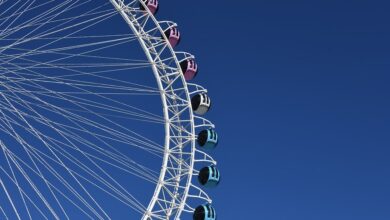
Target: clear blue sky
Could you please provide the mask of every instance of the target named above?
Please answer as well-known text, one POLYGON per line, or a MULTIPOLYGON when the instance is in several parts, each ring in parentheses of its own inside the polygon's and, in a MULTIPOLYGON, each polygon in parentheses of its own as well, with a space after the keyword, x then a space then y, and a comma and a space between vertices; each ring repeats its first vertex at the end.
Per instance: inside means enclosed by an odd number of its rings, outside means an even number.
POLYGON ((390 219, 390 148, 390 75, 390 3, 386 1, 297 1, 286 0, 264 1, 213 1, 199 0, 195 1, 161 1, 160 16, 178 21, 184 36, 180 49, 188 48, 197 55, 201 69, 197 82, 207 86, 214 101, 214 108, 209 116, 217 125, 222 140, 215 154, 223 175, 223 183, 212 193, 221 220, 246 219, 283 220, 353 220, 366 219, 384 220, 390 219))
MULTIPOLYGON (((158 15, 159 20, 172 20, 178 23, 183 37, 181 44, 177 49, 195 54, 201 70, 195 81, 209 89, 209 94, 213 100, 213 110, 206 116, 217 125, 217 130, 221 139, 218 148, 213 154, 218 161, 222 176, 222 182, 218 188, 208 191, 213 198, 220 220, 390 220, 390 214, 390 75, 390 5, 389 1, 297 0, 258 0, 224 1, 196 0, 159 0, 161 5, 158 15)), ((143 189, 140 185, 136 193, 143 194, 143 189)), ((116 29, 115 25, 106 29, 116 29)))

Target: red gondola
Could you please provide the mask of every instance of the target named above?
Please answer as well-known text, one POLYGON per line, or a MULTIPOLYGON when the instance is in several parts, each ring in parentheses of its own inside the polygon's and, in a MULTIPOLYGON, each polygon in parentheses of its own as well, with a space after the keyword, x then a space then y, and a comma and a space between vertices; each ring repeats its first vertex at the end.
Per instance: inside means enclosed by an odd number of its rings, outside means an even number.
MULTIPOLYGON (((158 0, 143 0, 143 1, 146 5, 153 15, 157 13, 159 9, 159 5, 158 0)), ((140 8, 141 10, 145 10, 145 8, 140 2, 140 8)))
POLYGON ((177 27, 172 27, 170 28, 165 31, 165 35, 168 39, 171 46, 173 47, 177 46, 180 42, 181 38, 179 30, 178 31, 177 27))
POLYGON ((196 77, 196 76, 198 72, 198 66, 194 59, 186 59, 188 60, 183 60, 180 64, 182 70, 185 78, 187 81, 191 80, 196 77))

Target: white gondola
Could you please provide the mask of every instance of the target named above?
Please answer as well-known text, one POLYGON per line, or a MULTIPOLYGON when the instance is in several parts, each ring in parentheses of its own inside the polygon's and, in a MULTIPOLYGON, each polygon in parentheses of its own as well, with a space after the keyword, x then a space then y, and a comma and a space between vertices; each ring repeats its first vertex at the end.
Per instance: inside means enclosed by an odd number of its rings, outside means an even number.
POLYGON ((203 115, 207 113, 210 110, 211 106, 211 100, 206 93, 202 93, 194 96, 191 100, 192 108, 195 113, 199 115, 203 115))

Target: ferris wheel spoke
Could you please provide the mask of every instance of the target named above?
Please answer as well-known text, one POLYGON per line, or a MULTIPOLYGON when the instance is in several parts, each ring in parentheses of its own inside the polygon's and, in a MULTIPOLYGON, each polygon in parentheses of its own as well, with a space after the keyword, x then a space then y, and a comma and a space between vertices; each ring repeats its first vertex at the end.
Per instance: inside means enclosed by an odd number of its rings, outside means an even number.
MULTIPOLYGON (((4 13, 5 14, 16 7, 16 5, 20 3, 22 0, 17 0, 12 2, 14 3, 7 8, 7 9, 0 13, 0 17, 3 17, 4 13)), ((2 2, 4 3, 6 3, 11 0, 6 0, 4 1, 2 2)), ((13 14, 19 14, 15 12, 14 12, 13 14)), ((3 19, 5 19, 4 17, 3 19)))
MULTIPOLYGON (((54 12, 59 8, 69 3, 70 1, 71 0, 67 0, 60 4, 58 5, 53 8, 30 19, 26 22, 19 25, 11 29, 9 24, 8 27, 3 30, 6 30, 10 32, 11 33, 8 33, 4 34, 4 31, 2 32, 0 36, 4 37, 3 38, 18 31, 23 29, 29 26, 28 24, 34 24, 35 21, 49 14, 54 12)), ((60 12, 58 13, 53 15, 51 19, 46 19, 46 24, 50 20, 61 14, 60 12)), ((17 17, 13 19, 11 23, 13 23, 19 18, 22 13, 17 13, 17 17)), ((4 22, 8 21, 11 18, 15 17, 14 14, 11 14, 4 22)), ((17 42, 21 42, 28 34, 23 37, 18 39, 17 42)), ((24 8, 22 7, 24 6, 19 6, 20 9, 24 8)), ((24 3, 26 4, 29 2, 27 1, 24 3)), ((26 11, 27 10, 23 11, 26 12, 26 11)), ((29 35, 31 33, 30 31, 29 35)))
POLYGON ((19 219, 71 219, 75 218, 94 219, 109 219, 124 214, 132 213, 144 220, 159 219, 179 219, 183 212, 192 212, 198 220, 208 209, 211 213, 211 220, 215 220, 215 211, 207 194, 193 184, 193 176, 205 177, 207 184, 216 185, 219 181, 219 171, 214 167, 215 161, 203 152, 203 138, 207 138, 204 149, 214 148, 218 142, 212 123, 193 114, 204 115, 209 109, 211 104, 205 88, 186 82, 196 76, 198 67, 194 56, 186 52, 175 52, 174 47, 179 43, 181 36, 176 23, 169 21, 158 21, 154 15, 160 7, 157 0, 2 0, 0 13, 0 134, 0 195, 6 199, 0 200, 0 218, 19 219), (206 204, 193 209, 193 202, 186 199, 197 199, 206 204), (212 164, 197 171, 199 163, 212 164), (143 188, 152 190, 147 198, 143 188), (153 80, 146 75, 152 71, 154 76, 153 80), (196 140, 202 148, 197 150, 196 140))
MULTIPOLYGON (((50 159, 53 157, 47 156, 50 159)), ((62 149, 62 148, 57 148, 57 151, 58 149, 62 149)), ((79 162, 80 165, 82 165, 82 163, 79 162)), ((77 176, 84 177, 79 175, 77 176)), ((74 161, 74 160, 71 160, 74 161)), ((74 159, 74 158, 73 159, 74 159)), ((112 188, 112 187, 111 187, 112 188)))
POLYGON ((5 145, 0 140, 0 146, 3 150, 3 152, 5 156, 8 166, 10 169, 12 175, 13 181, 15 184, 18 190, 19 194, 21 198, 30 220, 32 219, 30 211, 27 204, 26 203, 25 197, 22 191, 18 181, 15 175, 15 173, 12 167, 8 157, 6 155, 5 149, 5 145))
MULTIPOLYGON (((53 41, 50 41, 41 46, 23 54, 23 56, 25 56, 31 53, 33 53, 37 50, 47 47, 65 38, 73 35, 92 27, 95 25, 100 23, 114 16, 115 14, 115 10, 114 12, 113 10, 109 12, 99 16, 92 16, 92 18, 85 20, 83 20, 77 23, 71 24, 68 26, 64 26, 71 21, 76 20, 74 19, 64 23, 62 23, 54 27, 50 28, 39 35, 34 37, 44 37, 60 33, 65 31, 69 31, 73 30, 73 31, 64 35, 53 41), (74 30, 72 29, 77 29, 78 30, 74 30)), ((3 51, 16 45, 17 45, 31 41, 31 38, 23 41, 24 37, 19 40, 2 49, 3 51)), ((62 13, 58 13, 54 16, 58 16, 62 13)), ((38 29, 33 29, 35 30, 28 32, 31 33, 38 29)), ((99 8, 104 6, 100 6, 100 7, 95 8, 95 10, 99 8)), ((39 28, 43 26, 45 25, 41 25, 39 28)), ((19 57, 15 57, 14 59, 18 58, 19 57)), ((25 37, 29 35, 28 33, 25 37)))
MULTIPOLYGON (((59 190, 57 188, 53 187, 54 190, 69 202, 77 209, 83 212, 83 213, 86 217, 90 219, 94 219, 94 218, 81 208, 80 208, 78 204, 77 204, 65 194, 59 190)), ((33 200, 28 193, 25 192, 23 188, 19 189, 23 192, 23 194, 34 208, 37 210, 44 219, 50 219, 51 217, 50 218, 44 214, 44 212, 37 204, 36 205, 37 201, 33 200)), ((4 168, 0 166, 0 170, 4 172, 6 176, 7 177, 13 181, 11 177, 9 175, 4 169, 4 168)), ((33 173, 34 171, 35 170, 30 169, 33 173)))
MULTIPOLYGON (((25 41, 26 37, 38 30, 43 26, 51 23, 55 21, 55 18, 69 11, 73 10, 82 6, 92 1, 91 0, 81 1, 77 0, 72 2, 72 0, 61 1, 63 3, 58 4, 42 13, 40 13, 32 18, 28 19, 25 23, 20 24, 13 28, 6 28, 3 30, 15 30, 12 33, 22 30, 34 25, 37 22, 41 22, 38 27, 28 33, 23 37, 17 39, 18 43, 25 41)), ((83 14, 61 19, 57 21, 68 21, 64 23, 69 23, 69 22, 81 17, 86 16, 95 16, 99 13, 105 13, 112 10, 107 10, 95 12, 96 11, 105 5, 101 5, 92 9, 83 13, 83 14)), ((47 33, 51 31, 60 27, 60 25, 55 26, 41 33, 47 33)), ((42 4, 41 7, 45 5, 46 4, 42 4)), ((10 16, 13 17, 13 14, 10 16)), ((11 34, 5 35, 7 36, 11 34)), ((32 38, 28 39, 31 40, 32 38)), ((49 3, 51 2, 46 2, 49 3)))
MULTIPOLYGON (((8 9, 0 13, 0 22, 3 22, 10 16, 8 16, 4 17, 3 15, 5 14, 21 1, 22 0, 17 0, 19 1, 14 1, 14 4, 10 7, 6 8, 8 9)), ((52 3, 57 0, 48 0, 43 3, 35 5, 34 7, 29 7, 31 8, 25 11, 27 12, 31 11, 37 9, 38 9, 44 6, 52 3)), ((14 12, 11 16, 16 16, 20 14, 20 12, 14 12)), ((5 3, 10 0, 4 0, 3 3, 5 3)), ((1 26, 1 24, 3 23, 0 23, 0 28, 1 26)))
MULTIPOLYGON (((27 198, 26 199, 33 208, 38 211, 41 217, 48 220, 49 218, 44 212, 42 209, 43 208, 38 207, 37 202, 37 201, 32 199, 30 193, 26 193, 24 189, 20 187, 19 186, 19 190, 23 193, 23 197, 27 198)), ((5 169, 1 166, 0 167, 0 171, 2 171, 5 175, 15 186, 16 187, 18 187, 15 182, 15 181, 5 169)), ((9 156, 7 155, 7 157, 11 157, 9 156)), ((19 211, 22 209, 18 209, 19 211)), ((19 169, 18 166, 17 169, 19 169)), ((31 217, 30 219, 32 219, 31 217)))
MULTIPOLYGON (((33 158, 28 149, 30 145, 15 131, 13 124, 15 123, 14 120, 7 118, 4 112, 2 110, 1 112, 3 116, 9 129, 8 132, 9 135, 14 137, 23 148, 32 162, 32 163, 40 174, 41 176, 42 174, 41 169, 39 169, 36 163, 33 159, 33 158)), ((27 179, 30 184, 39 197, 44 203, 47 208, 48 206, 48 208, 53 215, 53 216, 57 216, 57 215, 39 190, 33 182, 27 177, 27 179)), ((47 181, 45 181, 45 185, 46 185, 49 191, 61 208, 62 212, 64 210, 63 209, 53 191, 51 187, 49 186, 47 181)), ((22 173, 26 178, 26 173, 22 172, 22 173)), ((19 114, 20 116, 20 112, 16 112, 19 114)), ((23 119, 25 123, 27 121, 23 119)), ((36 133, 33 134, 36 135, 36 133)))
MULTIPOLYGON (((120 85, 104 84, 102 83, 77 80, 69 79, 74 77, 81 76, 89 76, 96 73, 92 72, 67 75, 46 77, 37 78, 37 74, 33 74, 22 72, 18 72, 19 76, 26 76, 24 77, 15 77, 14 70, 7 68, 7 69, 3 68, 1 69, 5 70, 2 77, 1 75, 0 78, 5 78, 4 76, 12 74, 6 78, 15 83, 22 82, 35 82, 48 83, 69 85, 80 86, 84 86, 94 88, 103 88, 124 90, 133 91, 140 91, 150 95, 155 95, 158 91, 158 90, 148 87, 144 85, 132 83, 128 83, 124 82, 124 84, 128 84, 128 86, 120 85), (35 78, 28 78, 33 77, 35 78)), ((107 81, 120 82, 120 81, 115 79, 96 75, 96 79, 106 79, 107 81)), ((135 68, 126 68, 118 70, 118 71, 134 69, 135 68)), ((115 70, 104 71, 107 72, 114 72, 115 70)))
MULTIPOLYGON (((33 159, 26 145, 27 144, 24 139, 17 134, 13 127, 12 123, 5 118, 7 126, 8 126, 8 133, 9 135, 14 137, 17 142, 21 145, 28 156, 32 163, 38 171, 40 173, 42 172, 41 171, 33 159)), ((25 170, 18 170, 22 172, 21 173, 26 179, 29 184, 36 193, 41 200, 51 213, 53 216, 57 216, 57 215, 50 204, 47 201, 40 191, 34 183, 28 176, 24 171, 25 170)), ((48 188, 50 192, 50 193, 54 194, 52 190, 47 183, 46 181, 45 184, 48 188)), ((4 146, 2 143, 2 147, 4 150, 4 146)), ((4 115, 3 111, 2 114, 4 115)))
MULTIPOLYGON (((79 44, 70 46, 62 47, 52 48, 45 50, 38 50, 38 49, 33 52, 29 51, 24 53, 13 55, 12 60, 23 57, 37 55, 55 53, 66 51, 69 51, 77 49, 89 48, 93 47, 93 49, 85 52, 82 52, 87 54, 90 53, 100 50, 105 49, 116 46, 129 43, 138 39, 133 36, 129 37, 130 36, 124 36, 126 37, 97 41, 99 42, 90 42, 83 44, 79 44), (101 47, 96 47, 99 46, 101 47)), ((59 60, 69 59, 70 58, 79 55, 76 53, 66 57, 57 60, 51 61, 48 63, 52 63, 59 60)), ((55 40, 63 40, 67 38, 60 37, 59 38, 55 38, 55 40)))
MULTIPOLYGON (((19 14, 8 24, 8 26, 3 30, 8 30, 12 25, 13 24, 19 19, 21 15, 22 15, 27 11, 29 10, 32 5, 33 5, 34 1, 30 2, 26 1, 20 6, 19 7, 16 12, 19 14)), ((12 17, 8 17, 5 21, 5 22, 9 20, 12 17)), ((1 35, 4 33, 2 32, 0 34, 1 35)), ((11 7, 15 6, 17 5, 14 5, 11 7)))
MULTIPOLYGON (((32 72, 31 76, 41 75, 31 70, 33 67, 42 69, 42 66, 52 68, 56 68, 65 70, 69 72, 73 72, 77 74, 73 74, 53 77, 49 76, 43 76, 40 78, 35 78, 30 80, 41 80, 42 78, 47 79, 55 79, 67 77, 71 77, 83 75, 90 75, 97 78, 107 79, 116 82, 124 83, 132 85, 137 85, 137 84, 127 82, 111 78, 106 77, 101 75, 97 75, 97 73, 118 71, 128 69, 133 69, 132 65, 135 66, 134 69, 144 68, 145 67, 149 67, 150 65, 139 64, 133 65, 134 64, 128 65, 131 67, 119 69, 111 68, 111 70, 101 71, 89 71, 87 72, 79 70, 75 68, 70 68, 65 66, 61 66, 53 64, 38 62, 28 59, 22 59, 35 64, 31 66, 25 65, 27 66, 21 66, 16 63, 9 63, 10 67, 1 67, 9 72, 13 72, 17 71, 21 74, 27 74, 25 73, 20 73, 21 70, 32 72)), ((109 67, 118 66, 116 63, 109 63, 109 67)), ((148 86, 138 85, 142 87, 149 88, 148 86)), ((101 64, 100 63, 100 67, 108 67, 101 64)), ((121 64, 120 67, 124 65, 125 64, 121 64)), ((76 55, 70 55, 73 56, 78 56, 76 55)), ((81 65, 79 64, 73 64, 76 65, 81 65)), ((65 58, 60 58, 63 59, 65 58)))
MULTIPOLYGON (((82 53, 76 54, 72 53, 58 52, 50 51, 50 54, 55 55, 59 55, 69 57, 74 56, 82 58, 102 59, 98 61, 104 60, 108 60, 121 62, 138 63, 144 63, 145 65, 149 65, 151 64, 147 61, 146 60, 134 59, 119 57, 112 57, 114 56, 109 57, 101 55, 97 55, 81 54, 82 53)), ((27 52, 28 50, 26 49, 13 47, 12 49, 18 51, 22 51, 27 52)), ((13 55, 9 55, 1 54, 0 57, 2 57, 11 56, 13 55)), ((39 52, 40 52, 40 50, 36 50, 39 52)), ((129 35, 130 37, 133 35, 129 35)), ((105 35, 100 35, 103 36, 105 35)))
MULTIPOLYGON (((67 119, 71 119, 69 121, 75 122, 79 121, 84 123, 86 125, 93 126, 97 128, 110 134, 116 134, 117 139, 118 138, 122 137, 126 137, 126 134, 123 133, 116 130, 115 130, 111 127, 100 125, 97 123, 91 120, 79 115, 75 114, 72 112, 66 111, 65 112, 63 108, 57 107, 54 109, 60 111, 59 115, 63 115, 65 117, 71 117, 67 119)), ((139 137, 147 142, 140 142, 143 143, 149 142, 147 143, 153 144, 149 146, 155 146, 157 150, 158 149, 161 149, 161 146, 145 137, 142 136, 133 131, 129 130, 106 118, 99 114, 88 109, 87 111, 88 113, 92 113, 104 119, 105 120, 109 120, 112 124, 113 125, 117 125, 123 129, 127 131, 129 131, 138 137, 139 137)), ((81 101, 79 105, 83 104, 81 101)), ((43 101, 41 100, 39 99, 39 101, 43 101)), ((133 139, 135 138, 131 138, 129 139, 133 139)), ((43 103, 47 104, 46 102, 43 103)), ((136 137, 135 140, 137 139, 136 137)))
MULTIPOLYGON (((9 76, 5 77, 0 77, 9 82, 24 86, 32 88, 28 91, 35 94, 44 94, 49 95, 55 93, 52 89, 48 91, 41 89, 33 84, 28 82, 35 82, 35 83, 66 86, 70 86, 80 88, 82 88, 84 91, 60 91, 57 93, 69 96, 85 95, 89 94, 86 91, 92 92, 99 95, 106 96, 115 96, 113 95, 122 96, 156 96, 159 91, 136 87, 114 86, 107 84, 96 83, 83 81, 79 81, 71 80, 67 79, 59 81, 53 81, 32 79, 28 79, 25 77, 22 78, 18 77, 9 76), (102 92, 96 92, 100 90, 102 92)), ((23 91, 16 88, 12 92, 20 93, 23 91)), ((25 76, 27 75, 19 72, 19 76, 25 76)))
MULTIPOLYGON (((36 82, 58 84, 70 85, 77 86, 83 86, 93 88, 99 88, 114 89, 130 91, 140 91, 146 93, 154 94, 159 91, 149 86, 134 83, 130 83, 123 81, 117 80, 112 78, 104 77, 93 72, 83 72, 77 70, 78 74, 69 74, 58 76, 46 76, 40 77, 36 75, 42 75, 35 72, 31 73, 21 72, 11 68, 0 67, 4 71, 3 76, 0 77, 4 79, 6 78, 13 83, 24 82, 27 84, 29 82, 36 82), (103 83, 87 81, 85 80, 76 80, 71 78, 85 75, 92 76, 98 79, 105 79, 108 81, 116 82, 120 82, 125 85, 119 85, 103 83), (19 73, 17 75, 13 73, 19 73)), ((23 67, 14 67, 20 69, 23 67)), ((124 68, 128 70, 130 68, 124 68)), ((33 72, 29 70, 28 72, 33 72)), ((108 72, 113 72, 112 70, 108 72)), ((17 66, 16 64, 13 65, 17 66)))
MULTIPOLYGON (((11 22, 15 22, 19 16, 23 15, 23 13, 31 12, 35 9, 37 9, 53 2, 53 0, 49 1, 46 1, 48 2, 28 8, 27 8, 23 11, 22 12, 16 11, 11 14, 7 16, 2 16, 8 12, 8 10, 6 10, 0 15, 2 23, 1 22, 0 27, 1 27, 8 22, 7 21, 11 19, 11 22)), ((9 34, 7 33, 14 31, 14 30, 18 30, 25 26, 23 25, 26 24, 32 24, 36 19, 49 13, 59 7, 61 7, 61 4, 57 6, 40 14, 40 15, 28 20, 24 23, 11 27, 11 25, 8 25, 8 27, 3 29, 0 33, 1 33, 0 36, 4 36, 9 34)), ((7 9, 11 9, 14 5, 15 6, 21 1, 17 1, 13 6, 7 9)), ((23 9, 23 5, 18 5, 18 9, 23 9)), ((62 4, 66 4, 67 3, 65 2, 70 0, 65 0, 62 4)), ((24 0, 25 4, 29 2, 24 0)))
MULTIPOLYGON (((27 175, 27 173, 31 173, 29 175, 39 177, 43 181, 47 183, 51 188, 65 198, 88 216, 90 215, 80 207, 74 200, 69 198, 66 194, 72 193, 75 197, 87 207, 87 209, 100 219, 103 219, 98 212, 87 203, 80 194, 77 193, 76 189, 75 189, 65 182, 64 183, 65 187, 70 191, 68 192, 64 192, 48 181, 45 176, 38 172, 33 168, 8 150, 7 153, 15 165, 21 173, 27 182, 34 188, 35 184, 31 182, 30 176, 27 175), (25 171, 28 170, 29 172, 25 171)), ((44 163, 33 153, 35 152, 31 151, 31 155, 35 158, 38 163, 44 163)), ((54 170, 52 174, 60 180, 62 177, 57 173, 54 170)), ((59 219, 55 214, 51 213, 51 216, 57 219, 59 219)), ((43 196, 41 199, 43 202, 47 200, 43 196)), ((44 167, 50 171, 50 167, 44 167)), ((46 206, 47 209, 51 208, 50 206, 46 206)), ((36 191, 37 194, 42 192, 36 191)), ((36 207, 40 210, 42 208, 36 207)), ((67 215, 65 211, 64 210, 64 214, 67 215)), ((94 219, 92 216, 90 219, 94 219)))
MULTIPOLYGON (((104 99, 120 106, 124 109, 129 108, 138 111, 142 114, 146 113, 146 114, 157 118, 155 119, 159 119, 162 117, 155 114, 130 105, 124 103, 102 95, 96 94, 83 88, 81 88, 77 85, 61 81, 54 79, 55 82, 64 85, 69 86, 90 95, 98 97, 104 99)), ((65 98, 61 96, 63 95, 66 96, 68 99, 68 97, 72 97, 76 100, 78 100, 85 104, 86 103, 88 103, 93 106, 95 105, 95 107, 101 105, 101 108, 109 108, 110 110, 110 105, 103 104, 93 101, 79 97, 71 96, 69 94, 65 94, 56 91, 50 90, 37 83, 33 81, 34 82, 28 81, 34 86, 36 86, 52 94, 58 95, 60 97, 65 98)), ((29 72, 35 73, 35 74, 40 76, 45 77, 45 76, 35 71, 29 70, 29 72)), ((24 77, 20 75, 22 74, 17 73, 14 71, 7 71, 11 72, 19 77, 23 78, 24 77)), ((113 109, 119 110, 118 109, 118 108, 113 107, 113 109)))
MULTIPOLYGON (((99 148, 99 146, 87 141, 87 143, 83 143, 83 141, 82 140, 78 140, 71 135, 76 135, 73 133, 70 135, 65 132, 62 130, 60 131, 64 136, 65 134, 68 138, 72 138, 89 148, 93 149, 99 153, 100 157, 99 157, 95 155, 81 150, 73 145, 73 147, 68 145, 65 143, 58 140, 45 135, 44 134, 40 132, 39 134, 47 140, 52 143, 56 144, 56 146, 60 146, 57 144, 61 144, 61 145, 83 153, 84 154, 99 160, 117 167, 118 168, 124 169, 118 165, 115 165, 107 160, 112 159, 112 161, 117 162, 136 172, 138 172, 138 175, 142 175, 146 176, 141 178, 148 178, 150 182, 155 182, 156 178, 155 173, 153 173, 149 170, 144 167, 133 161, 129 161, 133 164, 135 164, 135 167, 130 164, 125 164, 119 160, 123 160, 123 158, 121 158, 113 152, 108 151, 101 148, 99 149, 95 149, 95 147, 99 148), (142 170, 142 172, 139 171, 142 170)), ((58 149, 64 150, 66 148, 63 148, 59 147, 58 149)), ((27 129, 28 131, 32 133, 31 129, 27 129)), ((19 126, 21 126, 20 123, 19 126)), ((125 158, 128 159, 130 158, 125 158)))
MULTIPOLYGON (((39 133, 25 118, 18 110, 18 109, 13 106, 7 98, 5 98, 10 106, 15 110, 23 123, 25 123, 37 138, 46 148, 52 155, 59 162, 64 166, 66 173, 68 173, 71 178, 75 181, 80 188, 93 203, 106 217, 108 217, 107 215, 101 207, 79 180, 70 170, 59 157, 50 147, 50 146, 47 141, 45 141, 39 133)), ((50 187, 49 188, 51 191, 50 187)))
MULTIPOLYGON (((121 159, 113 152, 111 152, 107 150, 105 150, 92 142, 90 142, 84 139, 80 138, 77 134, 70 131, 66 128, 61 127, 60 131, 59 129, 58 131, 67 136, 73 139, 75 139, 80 143, 85 144, 85 146, 90 148, 102 154, 100 155, 107 155, 112 156, 113 154, 115 158, 112 159, 116 160, 121 159)), ((144 167, 140 166, 140 165, 133 161, 129 161, 134 164, 141 168, 147 173, 154 174, 149 172, 151 171, 144 168, 146 167, 144 167)), ((43 134, 43 133, 39 133, 46 138, 50 139, 52 141, 56 141, 56 139, 50 138, 50 137, 43 134)), ((128 159, 130 158, 126 157, 122 154, 122 158, 128 159)), ((28 115, 30 114, 25 114, 26 117, 32 117, 28 115)), ((109 144, 110 149, 115 149, 110 145, 109 144)), ((83 131, 81 130, 77 131, 78 132, 83 131)), ((40 122, 43 120, 39 120, 40 122)), ((129 144, 131 143, 126 143, 129 144)))
MULTIPOLYGON (((71 92, 65 92, 57 91, 58 93, 65 94, 86 94, 85 90, 91 92, 94 90, 98 90, 105 89, 110 92, 94 92, 100 94, 125 95, 157 95, 158 91, 155 89, 144 88, 142 85, 124 86, 121 85, 115 86, 105 83, 97 83, 85 81, 69 79, 67 78, 61 77, 45 79, 41 78, 29 78, 34 77, 38 74, 20 73, 19 71, 18 75, 14 74, 14 70, 7 68, 7 75, 0 76, 3 79, 13 83, 28 85, 32 82, 36 83, 45 84, 60 85, 71 86, 77 88, 83 88, 84 92, 83 91, 71 92)), ((42 89, 38 91, 31 91, 31 92, 39 93, 37 92, 49 94, 54 92, 46 91, 42 91, 42 89)), ((38 90, 37 86, 33 85, 29 86, 38 90)))
MULTIPOLYGON (((76 113, 92 113, 104 119, 108 120, 106 116, 113 116, 118 118, 118 116, 122 116, 122 118, 126 118, 130 119, 143 121, 155 123, 162 123, 162 119, 158 117, 152 116, 148 114, 141 113, 133 111, 125 110, 119 107, 115 107, 108 105, 100 105, 99 103, 75 96, 69 94, 59 93, 53 94, 53 92, 44 93, 38 92, 40 93, 31 92, 30 90, 26 90, 19 88, 14 89, 13 87, 7 86, 8 90, 7 92, 3 92, 3 94, 9 94, 11 91, 14 95, 19 94, 27 96, 33 99, 38 100, 40 104, 30 102, 31 105, 35 105, 40 106, 45 105, 49 105, 53 107, 59 111, 79 117, 76 113), (60 100, 66 101, 72 104, 79 109, 71 109, 73 108, 52 105, 46 102, 37 96, 38 94, 42 97, 54 98, 60 100), (99 109, 107 113, 96 112, 99 109), (92 112, 91 108, 97 109, 92 112), (67 111, 63 111, 66 109, 67 111)), ((90 119, 89 121, 93 123, 90 119)))
MULTIPOLYGON (((133 196, 128 193, 127 191, 121 192, 118 189, 118 183, 115 183, 116 187, 109 183, 106 179, 101 176, 97 175, 97 173, 90 168, 87 167, 84 163, 72 156, 68 152, 65 156, 63 153, 65 152, 60 152, 61 148, 52 148, 55 150, 61 155, 79 167, 81 171, 86 171, 82 175, 81 173, 69 168, 71 171, 73 173, 80 178, 85 180, 89 183, 97 187, 106 193, 113 197, 127 204, 135 204, 140 202, 135 201, 133 196), (93 178, 88 180, 87 176, 93 178), (129 195, 129 197, 125 196, 124 193, 129 195), (108 190, 114 191, 110 193, 108 190), (99 182, 103 185, 98 185, 99 182), (125 200, 128 202, 126 203, 125 200)), ((46 155, 46 154, 36 149, 33 149, 36 154, 39 155, 40 160, 45 163, 45 167, 46 166, 52 167, 48 161, 51 161, 60 165, 60 166, 64 166, 61 163, 53 159, 50 155, 46 155)), ((111 180, 113 180, 110 175, 106 174, 111 180)), ((119 185, 122 190, 123 190, 123 187, 119 185)), ((140 206, 140 204, 137 205, 140 206)))
MULTIPOLYGON (((71 21, 77 19, 81 19, 85 17, 99 15, 104 13, 111 12, 111 10, 105 10, 107 11, 103 11, 91 12, 80 15, 67 18, 56 19, 48 21, 47 22, 48 17, 43 17, 38 20, 35 17, 35 21, 29 21, 28 23, 22 24, 13 28, 8 28, 6 33, 3 33, 3 39, 8 40, 20 40, 19 38, 17 39, 8 38, 8 35, 9 36, 16 33, 21 30, 37 26, 52 24, 55 24, 61 22, 66 22, 71 21)), ((53 39, 55 38, 34 36, 34 37, 25 38, 23 42, 23 43, 28 42, 34 40, 55 40, 53 39)), ((70 39, 73 37, 67 37, 64 39, 70 39)))
MULTIPOLYGON (((7 189, 2 180, 3 179, 0 179, 0 183, 1 187, 6 195, 7 198, 12 207, 13 210, 17 217, 17 219, 21 220, 21 219, 18 212, 12 199, 11 198, 9 193, 7 189)), ((2 169, 1 165, 0 168, 1 169, 2 169)))
POLYGON ((1 205, 0 206, 0 213, 4 216, 6 220, 10 220, 9 219, 7 215, 1 205))
MULTIPOLYGON (((89 42, 84 44, 80 44, 64 47, 60 47, 43 50, 38 50, 38 49, 33 52, 20 48, 13 47, 8 49, 10 50, 21 51, 25 51, 20 53, 14 53, 10 55, 4 54, 2 55, 4 60, 3 63, 6 64, 11 61, 16 59, 20 59, 28 56, 30 57, 45 54, 59 54, 65 51, 70 51, 78 49, 89 48, 94 48, 89 50, 88 50, 77 53, 73 53, 55 60, 48 61, 49 64, 54 62, 68 59, 86 54, 92 53, 98 51, 125 44, 135 41, 137 39, 133 36, 124 36, 126 37, 105 40, 101 40, 96 42, 89 42)), ((41 66, 47 63, 40 62, 41 66)), ((56 38, 56 40, 60 39, 63 40, 62 36, 61 38, 56 38)), ((142 64, 132 64, 135 65, 142 65, 142 64)), ((151 65, 145 63, 143 65, 151 65)), ((31 67, 36 67, 35 65, 31 67)))
MULTIPOLYGON (((43 120, 41 119, 37 120, 37 121, 41 122, 43 120)), ((26 114, 28 116, 31 114, 26 114)), ((15 98, 12 99, 15 100, 15 98)), ((132 143, 127 143, 130 144, 132 143)), ((62 128, 62 130, 63 130, 63 129, 62 128)), ((95 137, 96 137, 96 136, 95 135, 95 137)), ((134 144, 133 143, 133 145, 134 145, 134 144)))
MULTIPOLYGON (((139 164, 133 161, 130 161, 133 165, 120 161, 124 159, 117 156, 114 152, 110 152, 107 150, 101 149, 97 150, 95 149, 99 153, 100 157, 94 154, 88 153, 85 151, 80 150, 80 148, 75 147, 65 143, 58 140, 45 135, 43 133, 39 133, 48 141, 58 147, 53 149, 57 151, 62 151, 68 154, 65 150, 67 148, 81 152, 83 154, 95 159, 111 165, 124 171, 128 172, 128 169, 132 170, 138 174, 129 172, 153 183, 157 180, 156 173, 152 173, 150 170, 139 164), (113 164, 117 162, 119 164, 113 164), (124 167, 119 167, 122 165, 124 167), (112 161, 107 161, 110 160, 112 161)), ((88 142, 89 143, 84 143, 79 140, 75 140, 82 144, 84 144, 87 148, 90 144, 93 145, 89 148, 93 149, 98 146, 92 143, 88 142)), ((32 130, 26 129, 30 132, 32 130)), ((62 130, 61 133, 65 134, 62 130)), ((71 154, 68 155, 72 158, 71 154)), ((130 158, 125 158, 128 159, 130 158)))
MULTIPOLYGON (((141 149, 143 149, 153 154, 159 155, 155 151, 160 152, 161 147, 157 145, 152 145, 136 137, 132 137, 119 132, 111 128, 105 126, 103 127, 96 123, 88 119, 86 119, 77 115, 76 116, 71 112, 69 117, 65 115, 63 110, 58 114, 67 118, 71 122, 75 125, 81 128, 81 131, 74 127, 67 127, 80 132, 85 132, 95 137, 104 138, 108 140, 119 142, 124 141, 122 142, 128 144, 131 146, 135 146, 141 149), (89 131, 79 124, 82 123, 88 126, 92 126, 106 133, 106 135, 102 134, 95 134, 89 131), (71 118, 75 116, 74 120, 71 118)), ((41 122, 42 120, 38 118, 37 122, 41 122)), ((14 97, 13 100, 17 100, 18 97, 14 97)), ((30 113, 25 115, 31 115, 30 113)), ((29 106, 30 109, 34 109, 32 108, 29 106)), ((143 138, 147 141, 148 139, 143 138)), ((52 111, 55 113, 57 111, 52 111)))

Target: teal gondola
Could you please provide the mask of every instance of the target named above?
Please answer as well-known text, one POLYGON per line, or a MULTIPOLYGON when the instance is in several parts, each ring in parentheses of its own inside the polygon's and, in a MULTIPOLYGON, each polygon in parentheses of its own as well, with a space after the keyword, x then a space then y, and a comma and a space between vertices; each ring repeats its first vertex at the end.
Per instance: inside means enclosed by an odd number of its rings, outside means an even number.
POLYGON ((215 220, 217 219, 217 215, 215 210, 210 204, 207 204, 199 206, 195 209, 193 216, 193 220, 215 220))
POLYGON ((210 188, 216 187, 219 184, 221 177, 219 170, 214 166, 209 166, 201 169, 198 176, 199 183, 203 186, 210 188))
POLYGON ((217 146, 219 141, 218 136, 218 134, 212 129, 208 129, 200 132, 198 135, 197 141, 200 147, 204 149, 211 150, 215 149, 217 146))

